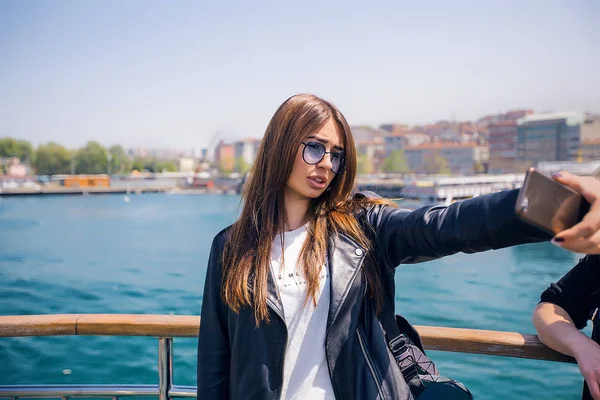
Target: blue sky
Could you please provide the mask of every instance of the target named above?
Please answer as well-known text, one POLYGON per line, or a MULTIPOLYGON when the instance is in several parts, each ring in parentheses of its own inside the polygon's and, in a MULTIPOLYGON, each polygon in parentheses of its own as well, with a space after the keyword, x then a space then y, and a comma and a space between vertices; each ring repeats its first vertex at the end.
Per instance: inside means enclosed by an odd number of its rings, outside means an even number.
POLYGON ((277 106, 293 93, 312 92, 334 102, 352 124, 425 123, 443 119, 465 120, 520 107, 530 107, 536 110, 585 110, 600 113, 600 1, 478 1, 302 2, 166 1, 137 0, 117 1, 70 1, 0 0, 0 137, 11 136, 40 143, 52 140, 74 148, 92 139, 107 145, 189 148, 206 146, 217 131, 222 138, 260 137, 277 106))

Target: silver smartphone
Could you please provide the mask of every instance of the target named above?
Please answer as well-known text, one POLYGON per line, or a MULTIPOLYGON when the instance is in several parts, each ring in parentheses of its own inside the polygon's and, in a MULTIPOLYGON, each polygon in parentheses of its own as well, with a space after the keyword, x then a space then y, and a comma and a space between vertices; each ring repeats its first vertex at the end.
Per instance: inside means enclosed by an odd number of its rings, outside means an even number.
POLYGON ((589 204, 581 195, 570 188, 541 173, 534 168, 530 168, 527 172, 515 205, 515 212, 524 221, 554 235, 577 224, 589 210, 589 204))

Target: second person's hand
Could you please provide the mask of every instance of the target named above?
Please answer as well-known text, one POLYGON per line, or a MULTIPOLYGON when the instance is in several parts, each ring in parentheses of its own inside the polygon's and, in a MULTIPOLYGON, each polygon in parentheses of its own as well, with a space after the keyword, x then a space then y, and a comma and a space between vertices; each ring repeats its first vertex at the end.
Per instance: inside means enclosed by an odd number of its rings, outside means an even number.
POLYGON ((556 181, 569 187, 582 195, 590 204, 589 212, 585 215, 581 221, 572 227, 561 232, 552 239, 553 243, 568 250, 579 253, 592 254, 600 254, 600 181, 592 177, 582 177, 562 171, 552 176, 556 181))

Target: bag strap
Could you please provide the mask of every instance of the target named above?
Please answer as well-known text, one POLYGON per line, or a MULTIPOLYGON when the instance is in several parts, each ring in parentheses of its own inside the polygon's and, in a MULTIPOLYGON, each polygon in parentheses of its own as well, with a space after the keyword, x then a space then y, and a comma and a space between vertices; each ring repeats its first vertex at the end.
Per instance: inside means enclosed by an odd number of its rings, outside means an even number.
MULTIPOLYGON (((384 310, 382 310, 382 323, 385 333, 385 337, 388 347, 400 369, 406 382, 415 398, 426 388, 420 378, 417 366, 418 364, 409 346, 411 342, 417 346, 424 353, 423 347, 418 333, 407 320, 400 316, 395 316, 395 311, 393 306, 384 306, 384 310)), ((362 191, 354 194, 354 199, 375 198, 382 198, 379 195, 371 191, 362 191)))
MULTIPOLYGON (((393 312, 387 312, 383 309, 383 319, 382 324, 385 331, 386 341, 391 352, 403 375, 405 380, 414 396, 417 397, 425 388, 418 371, 418 364, 409 346, 411 340, 410 336, 406 333, 401 332, 393 312)), ((396 317, 406 321, 403 317, 396 317)))

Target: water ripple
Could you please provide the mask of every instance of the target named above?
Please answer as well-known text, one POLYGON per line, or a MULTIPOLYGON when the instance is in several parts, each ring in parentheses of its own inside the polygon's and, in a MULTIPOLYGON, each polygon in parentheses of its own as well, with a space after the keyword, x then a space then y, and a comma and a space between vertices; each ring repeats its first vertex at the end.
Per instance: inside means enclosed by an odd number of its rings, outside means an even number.
MULTIPOLYGON (((0 213, 0 232, 12 232, 2 236, 0 247, 0 315, 59 313, 128 313, 197 315, 200 311, 209 247, 213 236, 233 221, 239 210, 239 198, 223 196, 182 196, 142 195, 125 204, 120 196, 55 197, 5 200, 0 213)), ((532 332, 531 313, 543 288, 563 275, 579 257, 549 244, 537 244, 471 255, 460 254, 424 264, 402 266, 396 270, 396 308, 414 324, 532 332)), ((157 383, 157 339, 147 337, 90 337, 48 337, 6 338, 0 339, 1 384, 72 383, 157 383)), ((576 366, 538 361, 428 351, 443 373, 466 383, 478 399, 525 399, 580 398, 582 380, 576 366)), ((176 384, 195 385, 196 338, 176 338, 174 348, 175 378, 176 384)))

